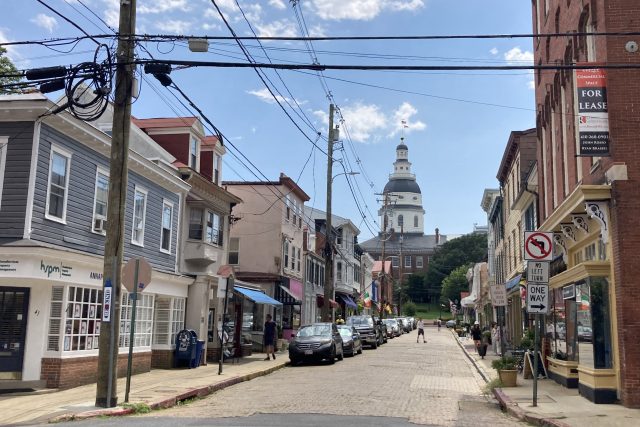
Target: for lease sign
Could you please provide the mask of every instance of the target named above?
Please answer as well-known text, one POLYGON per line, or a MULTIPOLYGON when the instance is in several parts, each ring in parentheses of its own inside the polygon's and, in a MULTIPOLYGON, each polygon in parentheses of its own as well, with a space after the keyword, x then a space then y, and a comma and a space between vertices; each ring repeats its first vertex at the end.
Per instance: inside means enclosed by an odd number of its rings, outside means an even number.
POLYGON ((576 70, 576 81, 578 116, 578 153, 582 156, 609 156, 609 133, 606 76, 606 70, 598 68, 576 70))

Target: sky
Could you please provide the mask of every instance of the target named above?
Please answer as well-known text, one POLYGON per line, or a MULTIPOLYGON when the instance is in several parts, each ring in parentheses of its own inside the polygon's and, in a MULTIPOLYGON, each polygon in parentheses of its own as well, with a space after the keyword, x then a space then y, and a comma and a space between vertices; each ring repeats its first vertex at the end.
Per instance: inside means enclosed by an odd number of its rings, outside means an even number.
MULTIPOLYGON (((333 102, 339 110, 334 122, 340 125, 340 139, 334 154, 333 213, 350 219, 361 231, 360 242, 380 232, 380 195, 392 171, 396 147, 404 136, 412 167, 422 191, 425 214, 425 233, 465 234, 488 221, 480 206, 484 188, 498 188, 496 176, 510 132, 535 127, 533 76, 529 71, 381 71, 327 70, 320 73, 302 70, 265 70, 261 80, 253 68, 198 67, 172 70, 171 77, 228 139, 223 168, 223 180, 277 180, 280 172, 292 177, 311 198, 306 205, 325 210, 327 156, 315 144, 326 153, 329 103, 333 102), (259 171, 233 157, 245 155, 259 171), (345 171, 359 174, 336 176, 345 171)), ((214 0, 237 36, 346 36, 403 36, 532 33, 531 2, 508 0, 278 0, 214 0)), ((533 60, 531 38, 498 38, 494 39, 312 41, 262 41, 242 41, 255 63, 357 65, 530 65, 533 60)), ((228 36, 232 35, 210 0, 137 0, 137 34, 228 36)), ((35 0, 4 3, 0 23, 0 42, 81 36, 82 32, 35 0)), ((42 0, 90 34, 107 34, 118 25, 119 0, 42 0)), ((234 40, 212 41, 206 54, 190 52, 185 41, 147 42, 136 50, 139 58, 232 62, 248 62, 234 40)), ((57 51, 38 45, 11 46, 7 54, 19 69, 75 64, 93 60, 94 42, 85 39, 74 46, 59 46, 57 51)), ((171 93, 139 68, 140 93, 131 110, 137 118, 192 116, 171 93)))

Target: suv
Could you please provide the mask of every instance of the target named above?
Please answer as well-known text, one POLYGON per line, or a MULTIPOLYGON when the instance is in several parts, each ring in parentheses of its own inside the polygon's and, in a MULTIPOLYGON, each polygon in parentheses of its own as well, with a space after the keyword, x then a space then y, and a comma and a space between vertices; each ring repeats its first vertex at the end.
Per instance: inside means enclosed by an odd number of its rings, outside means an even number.
POLYGON ((360 333, 362 344, 369 345, 375 350, 383 341, 382 330, 379 320, 377 323, 372 315, 359 315, 355 316, 347 317, 346 324, 352 326, 360 333))

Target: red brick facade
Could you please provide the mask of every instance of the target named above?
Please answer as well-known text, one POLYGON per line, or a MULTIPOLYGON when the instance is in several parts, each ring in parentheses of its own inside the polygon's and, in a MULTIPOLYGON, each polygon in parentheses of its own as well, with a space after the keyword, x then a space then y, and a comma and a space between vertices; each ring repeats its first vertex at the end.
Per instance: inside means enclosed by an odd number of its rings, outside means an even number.
MULTIPOLYGON (((607 93, 610 135, 610 156, 593 161, 588 157, 576 157, 576 124, 574 102, 575 81, 573 71, 536 71, 536 86, 538 153, 541 223, 550 215, 579 184, 606 184, 606 172, 614 165, 626 165, 628 179, 611 182, 611 199, 609 204, 610 234, 613 262, 612 270, 615 281, 615 296, 612 304, 616 308, 618 345, 614 350, 619 358, 620 384, 619 397, 625 406, 640 407, 640 342, 636 336, 640 326, 640 296, 638 292, 640 264, 640 228, 637 216, 640 211, 640 146, 638 122, 640 118, 640 73, 638 69, 608 69, 607 74, 607 93)), ((593 32, 640 32, 640 0, 533 0, 533 32, 546 33, 593 32)), ((628 53, 624 45, 629 41, 640 42, 638 36, 570 37, 541 38, 533 40, 535 64, 592 62, 599 64, 640 64, 640 53, 628 53)))
MULTIPOLYGON (((97 382, 98 356, 91 356, 89 357, 84 357, 64 359, 54 358, 41 358, 41 380, 46 380, 46 388, 55 388, 66 389, 97 382)), ((132 373, 136 374, 150 371, 151 367, 151 352, 133 353, 132 373)), ((122 377, 126 376, 128 354, 120 354, 118 360, 118 377, 122 377)))

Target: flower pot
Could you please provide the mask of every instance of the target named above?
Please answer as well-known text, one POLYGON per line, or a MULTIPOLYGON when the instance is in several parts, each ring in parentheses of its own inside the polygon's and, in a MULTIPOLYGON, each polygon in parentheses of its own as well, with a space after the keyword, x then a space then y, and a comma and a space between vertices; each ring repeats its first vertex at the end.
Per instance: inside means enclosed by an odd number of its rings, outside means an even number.
POLYGON ((516 387, 517 385, 517 375, 518 371, 516 370, 498 370, 498 374, 501 381, 504 387, 516 387))

